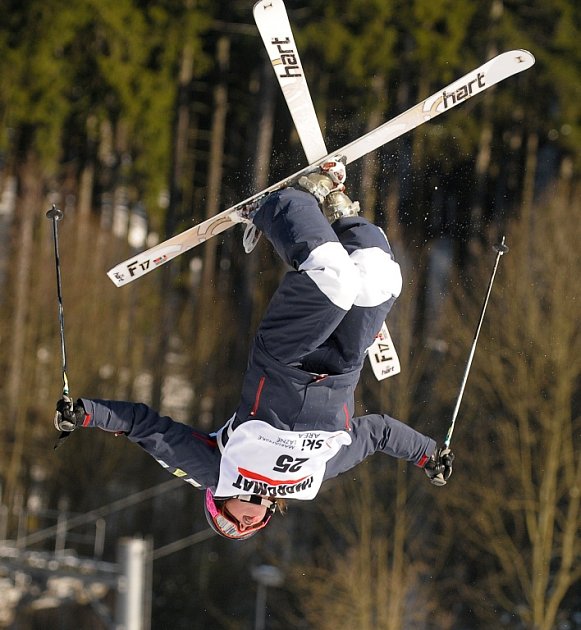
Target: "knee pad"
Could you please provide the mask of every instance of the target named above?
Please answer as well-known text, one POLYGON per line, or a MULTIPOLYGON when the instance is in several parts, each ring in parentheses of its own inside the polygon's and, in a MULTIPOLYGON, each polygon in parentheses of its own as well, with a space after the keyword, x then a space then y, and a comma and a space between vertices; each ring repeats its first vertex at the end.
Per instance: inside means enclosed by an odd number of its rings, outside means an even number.
POLYGON ((350 309, 360 291, 360 273, 346 251, 339 242, 326 242, 312 250, 306 260, 300 265, 299 270, 306 273, 313 281, 317 287, 333 304, 346 311, 350 309))
POLYGON ((375 307, 392 298, 399 296, 402 288, 402 279, 400 267, 386 251, 378 247, 372 247, 353 251, 350 256, 359 276, 358 292, 354 300, 355 305, 363 307, 375 307))

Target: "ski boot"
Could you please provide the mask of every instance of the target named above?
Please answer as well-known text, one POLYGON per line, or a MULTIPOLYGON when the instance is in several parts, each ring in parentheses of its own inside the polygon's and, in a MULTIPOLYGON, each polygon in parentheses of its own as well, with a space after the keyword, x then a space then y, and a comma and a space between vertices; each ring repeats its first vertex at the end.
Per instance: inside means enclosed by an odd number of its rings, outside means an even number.
POLYGON ((344 182, 346 178, 345 159, 341 156, 334 156, 332 159, 322 164, 319 168, 320 170, 299 178, 298 185, 315 196, 318 202, 322 204, 327 195, 334 191, 344 191, 345 187, 344 182))
POLYGON ((341 156, 336 156, 330 160, 322 164, 319 171, 299 178, 298 185, 315 196, 322 208, 323 212, 330 223, 342 217, 355 216, 359 213, 359 202, 353 202, 345 193, 344 182, 346 178, 345 158, 341 156))
POLYGON ((329 193, 325 198, 322 204, 323 212, 331 225, 338 218, 357 216, 360 210, 360 206, 358 201, 353 201, 342 191, 337 190, 329 193))

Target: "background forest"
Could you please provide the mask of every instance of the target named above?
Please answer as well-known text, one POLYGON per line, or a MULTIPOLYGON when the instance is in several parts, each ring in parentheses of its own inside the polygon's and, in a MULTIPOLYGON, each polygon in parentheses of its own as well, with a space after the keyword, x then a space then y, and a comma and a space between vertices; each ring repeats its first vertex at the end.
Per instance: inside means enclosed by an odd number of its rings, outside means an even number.
MULTIPOLYGON (((396 115, 501 51, 525 47, 537 57, 535 66, 359 161, 348 170, 349 195, 387 232, 404 274, 404 290, 388 322, 402 363, 402 373, 378 384, 367 367, 358 391, 359 411, 385 411, 441 441, 448 427, 494 257, 491 245, 505 235, 511 251, 502 258, 454 436, 455 472, 446 488, 434 488, 415 468, 379 455, 324 488, 316 501, 294 506, 253 541, 238 545, 209 535, 202 510, 202 494, 164 472, 154 461, 123 438, 93 431, 77 431, 55 452, 52 416, 62 389, 52 234, 45 212, 55 202, 66 214, 59 226, 69 378, 72 395, 143 401, 179 420, 208 431, 220 427, 235 408, 252 333, 284 269, 264 242, 248 257, 236 228, 123 289, 116 289, 104 273, 117 262, 217 212, 305 165, 303 154, 252 18, 252 0, 1 0, 0 19, 0 538, 38 552, 55 550, 55 536, 33 538, 64 515, 82 518, 62 544, 82 556, 112 562, 120 536, 146 536, 154 549, 151 629, 253 628, 257 587, 251 568, 264 564, 279 568, 284 582, 268 591, 267 628, 391 630, 506 629, 569 630, 581 627, 580 213, 581 65, 579 4, 571 0, 407 0, 287 1, 287 7, 327 145, 331 151, 396 115), (103 506, 114 506, 96 519, 81 516, 103 506), (106 533, 95 546, 96 528, 106 533)), ((10 569, 4 550, 0 559, 0 628, 104 628, 102 606, 114 606, 113 591, 56 593, 48 578, 31 582, 10 569)))

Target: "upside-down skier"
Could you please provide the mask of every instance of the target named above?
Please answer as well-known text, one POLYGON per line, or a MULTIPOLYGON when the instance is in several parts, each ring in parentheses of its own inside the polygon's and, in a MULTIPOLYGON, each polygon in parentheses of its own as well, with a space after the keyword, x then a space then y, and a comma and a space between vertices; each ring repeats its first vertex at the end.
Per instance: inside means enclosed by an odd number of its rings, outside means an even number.
POLYGON ((453 454, 446 448, 438 448, 434 440, 383 413, 354 417, 354 395, 366 353, 401 290, 402 276, 384 232, 359 214, 359 203, 351 201, 344 191, 345 166, 338 156, 292 186, 268 195, 260 204, 240 210, 239 220, 264 233, 282 259, 291 267, 276 291, 259 326, 250 353, 238 409, 216 433, 208 434, 159 414, 144 404, 83 398, 74 403, 64 397, 57 403, 56 428, 64 432, 84 427, 125 434, 171 472, 205 492, 205 510, 209 524, 218 534, 231 539, 246 539, 267 525, 275 511, 288 499, 314 500, 323 482, 349 470, 377 451, 405 460, 423 469, 434 485, 444 485, 452 473, 453 454))

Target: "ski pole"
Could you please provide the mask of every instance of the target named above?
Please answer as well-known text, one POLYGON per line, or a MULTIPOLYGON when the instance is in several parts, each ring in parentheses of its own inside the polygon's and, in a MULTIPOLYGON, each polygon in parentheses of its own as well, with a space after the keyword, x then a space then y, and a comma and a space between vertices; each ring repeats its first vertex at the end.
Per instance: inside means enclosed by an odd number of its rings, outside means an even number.
MULTIPOLYGON (((64 216, 62 211, 53 204, 51 209, 47 211, 46 217, 52 220, 54 249, 56 273, 56 277, 59 320, 63 387, 62 395, 65 400, 69 400, 69 387, 67 374, 66 351, 64 323, 64 311, 62 297, 62 287, 60 263, 58 233, 58 223, 64 216)), ((62 444, 62 441, 71 433, 62 431, 54 446, 55 449, 62 444)), ((57 426, 56 415, 55 416, 55 426, 57 426)), ((56 414, 60 413, 57 410, 56 414)))
POLYGON ((484 302, 483 303, 478 323, 470 351, 457 400, 452 416, 451 424, 448 430, 444 443, 445 448, 448 449, 450 445, 461 402, 474 356, 477 343, 493 284, 499 262, 502 255, 508 252, 509 248, 505 244, 505 238, 503 235, 501 243, 493 246, 493 250, 497 252, 493 269, 489 282, 484 302))

